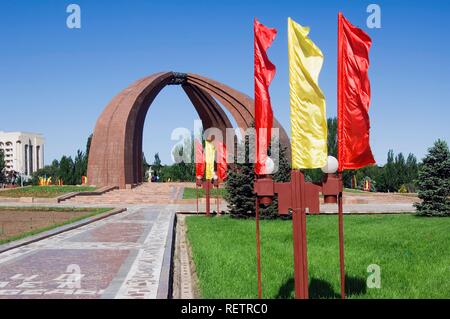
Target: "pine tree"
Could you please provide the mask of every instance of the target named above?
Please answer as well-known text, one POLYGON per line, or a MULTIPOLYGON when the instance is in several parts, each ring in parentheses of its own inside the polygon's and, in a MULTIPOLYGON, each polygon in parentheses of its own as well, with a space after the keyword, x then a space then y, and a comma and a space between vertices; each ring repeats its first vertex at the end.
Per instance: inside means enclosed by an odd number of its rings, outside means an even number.
POLYGON ((71 157, 63 156, 60 161, 59 170, 59 176, 66 185, 73 185, 74 183, 74 165, 73 161, 71 157))
MULTIPOLYGON (((253 192, 255 176, 254 169, 254 164, 249 162, 249 137, 246 135, 245 158, 245 163, 239 163, 232 165, 232 169, 228 169, 228 177, 225 186, 227 190, 226 197, 230 214, 234 217, 244 218, 255 217, 256 194, 253 192)), ((278 160, 274 163, 277 169, 273 176, 274 181, 279 182, 286 182, 290 180, 290 165, 287 159, 287 149, 284 147, 280 147, 278 160)), ((271 219, 278 217, 277 199, 275 198, 271 205, 265 208, 261 207, 260 212, 261 218, 271 219)), ((278 141, 272 141, 276 145, 280 145, 278 141)))
POLYGON ((420 203, 416 203, 415 206, 417 209, 417 214, 423 216, 450 216, 450 152, 447 143, 439 139, 428 151, 427 156, 423 159, 423 163, 420 167, 417 185, 418 187, 418 197, 423 201, 420 203))
POLYGON ((5 176, 4 171, 5 167, 4 152, 3 150, 0 150, 0 183, 4 183, 5 181, 5 176))
POLYGON ((84 163, 85 156, 81 150, 78 150, 74 162, 73 175, 71 179, 73 184, 81 184, 84 171, 85 161, 84 163))

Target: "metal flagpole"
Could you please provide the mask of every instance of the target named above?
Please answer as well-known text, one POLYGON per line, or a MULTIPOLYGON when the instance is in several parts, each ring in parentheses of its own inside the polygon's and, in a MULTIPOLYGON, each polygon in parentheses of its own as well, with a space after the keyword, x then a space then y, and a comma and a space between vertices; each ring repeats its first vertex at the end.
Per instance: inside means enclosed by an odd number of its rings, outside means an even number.
POLYGON ((258 298, 261 299, 262 297, 262 291, 261 272, 261 264, 260 243, 260 237, 259 216, 259 200, 260 199, 256 198, 256 242, 257 262, 257 267, 258 287, 258 298))
MULTIPOLYGON (((340 192, 338 198, 338 215, 339 223, 338 221, 339 227, 339 246, 340 268, 341 290, 341 298, 345 300, 345 274, 344 251, 344 236, 343 213, 343 194, 344 193, 340 192)), ((342 174, 343 173, 339 172, 339 179, 342 180, 342 174)))
POLYGON ((198 194, 198 186, 196 182, 196 212, 198 216, 199 211, 199 207, 198 194))

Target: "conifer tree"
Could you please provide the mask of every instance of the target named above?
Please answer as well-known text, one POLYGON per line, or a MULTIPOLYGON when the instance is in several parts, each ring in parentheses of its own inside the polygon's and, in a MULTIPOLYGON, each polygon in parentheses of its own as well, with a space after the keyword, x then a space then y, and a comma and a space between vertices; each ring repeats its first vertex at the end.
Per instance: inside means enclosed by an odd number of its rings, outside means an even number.
POLYGON ((446 142, 442 140, 438 140, 428 151, 428 155, 424 158, 419 170, 419 174, 417 183, 418 189, 418 197, 423 201, 420 203, 416 203, 417 214, 423 216, 450 216, 450 153, 449 148, 446 142))

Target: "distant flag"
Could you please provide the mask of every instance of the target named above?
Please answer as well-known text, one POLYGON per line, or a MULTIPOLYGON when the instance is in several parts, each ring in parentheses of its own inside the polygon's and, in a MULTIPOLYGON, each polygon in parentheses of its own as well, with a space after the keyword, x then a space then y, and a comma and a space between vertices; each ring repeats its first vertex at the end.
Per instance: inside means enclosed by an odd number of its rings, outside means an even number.
POLYGON ((290 81, 290 97, 291 117, 292 139, 292 168, 297 169, 308 169, 325 167, 328 157, 327 142, 327 131, 326 108, 325 98, 318 84, 318 79, 323 63, 323 55, 320 49, 308 38, 309 28, 302 26, 288 17, 288 49, 290 81))
POLYGON ((203 147, 201 142, 197 140, 195 140, 195 162, 196 174, 196 178, 203 178, 205 169, 205 161, 203 151, 203 147))
POLYGON ((353 26, 341 13, 339 13, 338 24, 338 143, 339 173, 346 169, 356 169, 375 163, 369 142, 370 123, 368 114, 370 103, 370 83, 368 75, 369 61, 369 52, 372 42, 369 36, 362 30, 353 26))
POLYGON ((219 181, 223 181, 226 179, 227 175, 227 155, 226 146, 224 143, 220 142, 218 143, 217 158, 217 174, 219 181))
POLYGON ((213 143, 208 141, 205 141, 205 153, 206 171, 205 175, 206 180, 211 180, 214 176, 214 172, 215 152, 215 148, 213 143))
POLYGON ((266 51, 271 45, 277 33, 276 29, 272 29, 268 28, 262 24, 255 18, 254 23, 254 60, 255 110, 256 149, 256 153, 255 174, 265 174, 265 162, 267 158, 267 153, 271 138, 271 131, 273 124, 273 113, 271 105, 269 92, 268 88, 275 75, 276 69, 268 58, 266 51))

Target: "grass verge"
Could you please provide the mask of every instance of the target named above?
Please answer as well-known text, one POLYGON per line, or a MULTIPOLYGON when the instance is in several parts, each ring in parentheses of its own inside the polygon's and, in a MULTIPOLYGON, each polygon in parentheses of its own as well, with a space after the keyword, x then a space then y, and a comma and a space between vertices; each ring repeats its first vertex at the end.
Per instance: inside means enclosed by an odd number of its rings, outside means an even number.
MULTIPOLYGON (((345 217, 345 245, 347 286, 346 293, 349 298, 450 298, 449 262, 450 250, 450 218, 425 218, 412 215, 353 215, 345 217), (381 267, 381 289, 367 289, 368 265, 377 264, 381 267)), ((202 298, 257 298, 255 238, 255 220, 238 220, 227 217, 210 218, 193 216, 187 218, 188 238, 191 244, 202 298)), ((310 298, 339 298, 340 285, 337 216, 308 216, 307 224, 308 230, 309 287, 310 298)), ((277 220, 261 222, 263 297, 268 298, 293 298, 293 270, 292 222, 277 220)))
MULTIPOLYGON (((184 190, 183 195, 183 199, 196 199, 196 188, 192 188, 186 187, 184 190)), ((216 189, 218 188, 215 188, 211 190, 211 195, 212 197, 216 197, 218 195, 223 198, 227 192, 226 189, 222 188, 216 189)), ((201 188, 198 188, 198 194, 199 198, 204 198, 205 196, 205 190, 201 188)))
POLYGON ((0 192, 0 197, 18 198, 23 197, 46 198, 52 198, 60 196, 67 193, 76 192, 81 192, 94 191, 97 187, 89 186, 77 186, 67 185, 65 186, 35 186, 6 190, 0 192))

